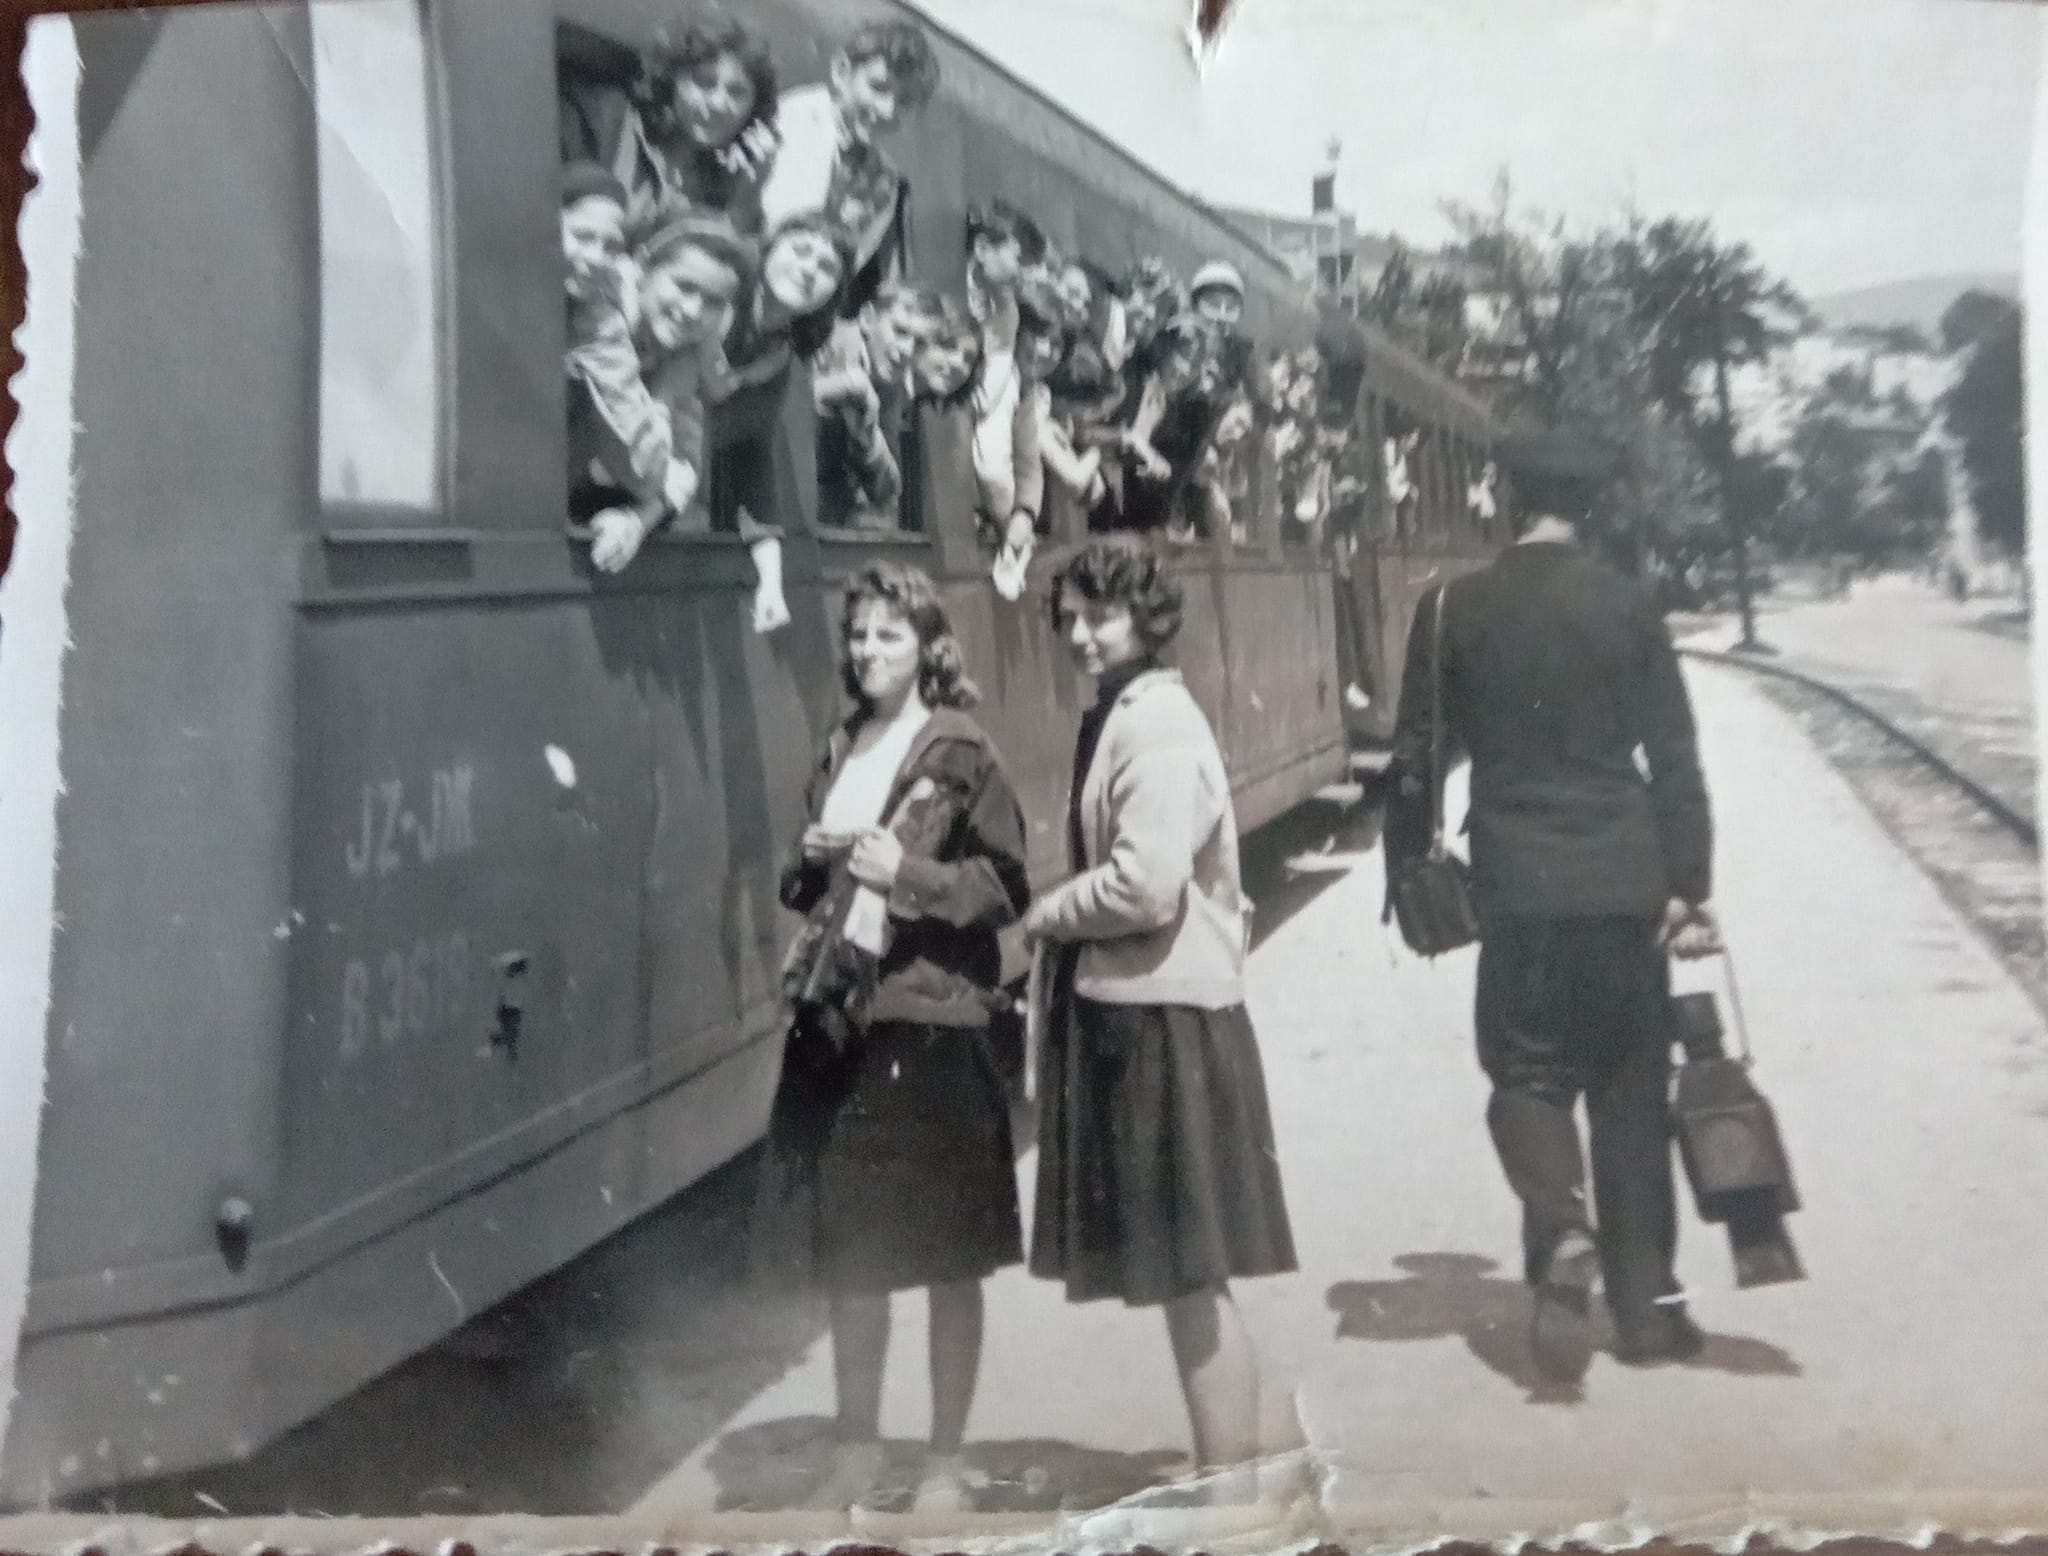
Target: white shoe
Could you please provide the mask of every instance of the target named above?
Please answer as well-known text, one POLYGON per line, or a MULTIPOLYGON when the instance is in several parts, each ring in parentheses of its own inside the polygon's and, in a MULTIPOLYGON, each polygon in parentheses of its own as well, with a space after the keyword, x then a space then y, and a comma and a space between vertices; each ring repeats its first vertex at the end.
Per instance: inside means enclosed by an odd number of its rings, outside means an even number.
POLYGON ((1347 704, 1353 711, 1362 712, 1368 710, 1372 703, 1372 698, 1355 683, 1346 686, 1344 697, 1347 704))
POLYGON ((988 1478, 970 1469, 958 1454, 931 1457, 916 1489, 912 1506, 913 1513, 928 1515, 950 1515, 975 1512, 974 1493, 987 1487, 988 1478))
POLYGON ((878 1440, 855 1441, 834 1444, 832 1466, 827 1476, 805 1501, 807 1509, 823 1511, 844 1511, 865 1505, 874 1497, 880 1482, 885 1459, 884 1448, 878 1440))

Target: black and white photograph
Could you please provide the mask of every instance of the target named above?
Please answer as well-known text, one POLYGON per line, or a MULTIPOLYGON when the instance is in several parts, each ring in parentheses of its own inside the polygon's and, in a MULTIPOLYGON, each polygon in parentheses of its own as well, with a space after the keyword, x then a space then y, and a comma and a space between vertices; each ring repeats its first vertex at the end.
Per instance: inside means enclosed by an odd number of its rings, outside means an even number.
POLYGON ((2048 1471, 2048 1010, 2027 425, 2048 25, 2013 0, 1239 0, 1205 39, 1180 0, 238 0, 38 18, 23 67, 34 108, 12 552, 0 570, 0 1525, 69 1540, 142 1518, 221 1544, 574 1519, 607 1547, 984 1538, 1162 1550, 2042 1527, 2048 1471))

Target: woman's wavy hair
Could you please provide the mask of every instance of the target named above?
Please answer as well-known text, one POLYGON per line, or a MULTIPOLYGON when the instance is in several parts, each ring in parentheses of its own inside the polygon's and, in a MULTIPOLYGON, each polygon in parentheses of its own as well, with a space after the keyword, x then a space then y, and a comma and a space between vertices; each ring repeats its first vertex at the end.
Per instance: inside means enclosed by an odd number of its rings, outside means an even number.
POLYGON ((776 69, 767 44, 743 22, 715 10, 701 10, 659 31, 642 52, 640 75, 632 96, 650 136, 663 144, 681 133, 674 105, 674 82, 728 54, 738 60, 753 86, 754 100, 749 118, 741 127, 740 136, 757 125, 773 125, 777 112, 779 87, 776 69))
POLYGON ((845 231, 821 212, 803 211, 788 216, 768 232, 761 243, 760 284, 765 287, 766 260, 777 242, 790 235, 807 234, 823 238, 832 248, 838 261, 839 279, 831 295, 815 309, 794 319, 789 329, 792 345, 798 355, 808 360, 822 350, 829 341, 843 304, 856 281, 856 254, 845 231))
POLYGON ((1034 271, 1024 277, 1017 289, 1019 336, 1027 334, 1049 341, 1056 350, 1047 376, 1056 377, 1070 350, 1073 339, 1073 326, 1052 280, 1034 271))
POLYGON ((1049 251, 1048 241, 1035 221, 1019 208, 999 198, 983 206, 970 207, 965 221, 965 251, 970 258, 977 242, 984 239, 997 244, 1013 240, 1018 246, 1022 262, 1028 266, 1042 263, 1049 251))
POLYGON ((1151 543, 1134 535, 1117 535, 1090 541, 1068 559, 1053 578, 1049 599, 1049 617, 1056 632, 1062 630, 1064 619, 1081 604, 1128 608, 1137 635, 1148 657, 1158 655, 1173 642, 1183 622, 1184 594, 1179 582, 1168 573, 1161 552, 1151 543))
POLYGON ((856 611, 864 603, 882 604, 905 620, 917 635, 920 652, 918 692, 929 708, 971 708, 981 700, 979 690, 965 672, 964 655, 931 576, 916 567, 885 561, 867 564, 851 579, 844 597, 841 620, 841 681, 850 697, 865 708, 866 702, 843 646, 851 632, 856 611))
POLYGON ((957 345, 965 355, 967 369, 960 382, 944 393, 929 393, 921 383, 918 389, 919 403, 944 411, 958 411, 970 405, 980 382, 987 354, 986 343, 979 325, 970 314, 964 301, 950 294, 939 294, 939 317, 933 332, 944 336, 948 344, 957 345))
POLYGON ((1070 339, 1064 358, 1049 380, 1055 400, 1069 404, 1097 404, 1120 386, 1117 376, 1110 370, 1099 345, 1090 339, 1070 339))
POLYGON ((840 52, 850 67, 856 69, 875 59, 884 62, 901 110, 907 113, 923 108, 936 94, 940 76, 939 62, 923 29, 912 22, 880 21, 862 25, 848 37, 840 52))

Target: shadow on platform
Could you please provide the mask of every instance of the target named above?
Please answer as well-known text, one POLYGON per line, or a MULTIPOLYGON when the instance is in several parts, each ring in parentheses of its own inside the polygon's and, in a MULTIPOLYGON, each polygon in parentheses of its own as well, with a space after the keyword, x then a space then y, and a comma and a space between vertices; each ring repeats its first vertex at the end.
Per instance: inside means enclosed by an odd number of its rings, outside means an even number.
MULTIPOLYGON (((1546 1379, 1537 1366, 1530 1342, 1531 1295, 1521 1280, 1500 1277, 1496 1261, 1472 1253, 1408 1253, 1393 1261, 1407 1278, 1388 1281, 1337 1282, 1326 1292, 1326 1304, 1337 1316, 1337 1338, 1390 1344, 1458 1337, 1480 1363, 1525 1391, 1532 1403, 1573 1404, 1581 1399, 1581 1390, 1546 1379)), ((1682 1366, 1745 1376, 1796 1377, 1802 1371, 1792 1355, 1769 1343, 1749 1337, 1709 1334, 1702 1354, 1682 1366)), ((1613 1339, 1603 1322, 1598 1348, 1611 1354, 1613 1339)))
POLYGON ((1244 891, 1253 904, 1252 948, 1255 952, 1270 936, 1348 874, 1360 856, 1379 846, 1383 808, 1378 795, 1369 788, 1362 802, 1341 806, 1319 799, 1278 818, 1244 838, 1241 863, 1244 891))
POLYGON ((748 1277, 747 1250, 757 1157, 751 1151, 559 1271, 237 1464, 139 1483, 79 1498, 64 1511, 178 1517, 286 1515, 375 1516, 484 1514, 591 1515, 625 1510, 725 1427, 747 1402, 798 1362, 825 1330, 822 1302, 765 1293, 748 1277))

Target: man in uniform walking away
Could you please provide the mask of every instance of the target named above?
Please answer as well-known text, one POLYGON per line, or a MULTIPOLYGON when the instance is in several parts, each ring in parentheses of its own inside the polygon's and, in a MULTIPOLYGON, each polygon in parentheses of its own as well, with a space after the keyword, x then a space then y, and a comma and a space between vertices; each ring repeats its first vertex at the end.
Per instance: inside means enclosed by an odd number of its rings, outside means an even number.
MULTIPOLYGON (((1470 755, 1472 891, 1481 932, 1475 1019, 1480 1062, 1493 1086, 1487 1121, 1507 1179, 1523 1205, 1525 1277, 1535 1291, 1533 1332, 1538 1366, 1559 1383, 1577 1384, 1591 1359, 1590 1298, 1598 1278, 1616 1329, 1616 1358, 1636 1366, 1689 1358, 1702 1346, 1675 1279, 1676 1208, 1669 1101, 1671 1025, 1669 957, 1707 954, 1718 941, 1709 909, 1711 825, 1690 704, 1668 633, 1647 589, 1612 569, 1589 550, 1604 469, 1598 453, 1551 434, 1502 451, 1514 483, 1517 540, 1488 565, 1442 590, 1442 763, 1470 755), (1589 1211, 1575 1106, 1583 1094, 1589 1113, 1595 1222, 1589 1211)), ((1418 607, 1404 672, 1386 830, 1389 872, 1430 847, 1432 658, 1438 590, 1428 592, 1418 607)))

